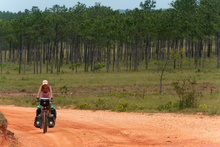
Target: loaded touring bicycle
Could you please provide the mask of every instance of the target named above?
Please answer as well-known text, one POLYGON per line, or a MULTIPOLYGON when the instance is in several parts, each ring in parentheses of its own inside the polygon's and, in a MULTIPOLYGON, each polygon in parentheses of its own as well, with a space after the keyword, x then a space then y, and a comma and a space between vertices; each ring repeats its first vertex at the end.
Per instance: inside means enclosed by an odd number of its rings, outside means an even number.
POLYGON ((36 115, 35 119, 34 126, 38 128, 43 129, 43 133, 46 133, 47 131, 47 127, 52 128, 55 126, 56 115, 56 111, 53 104, 52 106, 51 104, 51 117, 49 117, 49 112, 48 107, 50 104, 50 99, 48 98, 41 98, 40 101, 40 105, 37 106, 38 109, 36 111, 36 115), (42 105, 42 109, 41 108, 42 105), (40 111, 42 110, 42 112, 40 111))

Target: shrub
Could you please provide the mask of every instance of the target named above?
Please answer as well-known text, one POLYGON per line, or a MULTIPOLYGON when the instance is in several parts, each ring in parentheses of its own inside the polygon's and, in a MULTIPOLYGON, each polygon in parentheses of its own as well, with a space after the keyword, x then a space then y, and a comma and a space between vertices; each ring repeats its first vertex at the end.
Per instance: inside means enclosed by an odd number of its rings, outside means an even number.
POLYGON ((99 71, 107 65, 103 64, 100 64, 100 63, 96 65, 95 65, 94 69, 95 71, 99 70, 99 71))
POLYGON ((66 73, 62 70, 61 69, 61 74, 62 74, 66 73))
POLYGON ((165 110, 171 112, 173 108, 178 108, 178 106, 179 108, 178 103, 175 103, 171 101, 170 101, 166 103, 158 106, 157 109, 158 110, 160 111, 165 110))
POLYGON ((21 80, 25 81, 29 81, 29 78, 27 77, 22 77, 21 80))
POLYGON ((87 103, 78 103, 75 108, 78 109, 87 110, 91 108, 91 105, 87 103))
POLYGON ((208 112, 208 110, 213 108, 213 106, 209 105, 211 106, 209 106, 205 104, 202 104, 198 105, 197 111, 202 112, 208 112))
POLYGON ((3 114, 1 112, 0 114, 0 122, 4 120, 6 120, 3 114))
POLYGON ((6 77, 2 75, 1 74, 0 79, 3 83, 6 79, 6 77))
POLYGON ((128 110, 129 104, 127 103, 119 103, 119 105, 117 107, 113 108, 113 112, 114 111, 124 112, 128 110))
POLYGON ((175 82, 173 83, 174 89, 178 95, 179 97, 179 109, 190 108, 196 108, 198 105, 198 98, 197 98, 199 94, 200 93, 196 91, 196 86, 197 84, 195 79, 193 79, 187 78, 189 79, 184 79, 181 83, 179 82, 175 82))
MULTIPOLYGON (((15 72, 16 71, 19 71, 19 65, 18 65, 14 67, 15 72)), ((23 70, 23 66, 21 66, 21 70, 23 70)))
POLYGON ((74 71, 76 67, 80 67, 80 63, 75 63, 77 64, 70 64, 69 66, 69 70, 70 68, 73 72, 74 71))
POLYGON ((69 91, 67 86, 65 85, 61 87, 60 86, 61 93, 64 94, 65 93, 66 95, 68 91, 69 91))
POLYGON ((134 96, 134 94, 130 92, 124 91, 120 91, 122 92, 112 92, 107 95, 110 96, 123 97, 130 96, 134 96))
POLYGON ((201 69, 198 69, 194 72, 198 73, 201 72, 201 69))
POLYGON ((109 103, 109 99, 105 98, 102 99, 100 98, 94 102, 95 108, 95 109, 100 110, 106 110, 110 108, 111 106, 109 103))
POLYGON ((5 74, 9 75, 11 73, 8 71, 7 70, 5 74))

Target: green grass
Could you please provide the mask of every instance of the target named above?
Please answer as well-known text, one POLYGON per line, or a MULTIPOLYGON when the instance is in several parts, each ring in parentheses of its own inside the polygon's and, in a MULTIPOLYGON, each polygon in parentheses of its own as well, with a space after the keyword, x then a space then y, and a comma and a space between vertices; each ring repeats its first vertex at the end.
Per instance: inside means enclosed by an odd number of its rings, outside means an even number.
POLYGON ((0 123, 5 120, 6 120, 3 114, 4 113, 0 113, 0 123))
POLYGON ((156 66, 152 63, 149 64, 149 70, 144 69, 144 63, 140 64, 139 72, 133 71, 126 72, 126 70, 121 63, 120 72, 106 72, 105 68, 98 72, 93 73, 89 72, 87 73, 83 72, 83 67, 79 68, 77 73, 70 70, 67 65, 61 68, 62 73, 58 74, 45 74, 45 67, 43 67, 43 73, 34 75, 32 70, 34 66, 27 66, 26 74, 18 74, 16 65, 12 64, 8 64, 3 69, 3 75, 0 75, 0 92, 6 94, 5 96, 0 97, 0 104, 24 106, 29 107, 35 107, 39 104, 33 101, 41 84, 42 80, 47 79, 53 90, 56 107, 78 109, 103 110, 137 112, 180 112, 193 113, 202 112, 206 114, 212 114, 210 115, 220 114, 220 102, 219 98, 220 94, 220 69, 216 69, 216 59, 211 60, 207 59, 205 69, 202 69, 200 65, 197 69, 195 69, 192 62, 189 67, 188 60, 184 60, 183 68, 172 69, 173 66, 171 62, 169 66, 170 70, 165 72, 163 79, 163 88, 162 95, 159 95, 159 81, 160 77, 156 66), (192 108, 179 111, 178 107, 176 104, 179 100, 178 96, 174 90, 172 83, 177 81, 181 81, 187 78, 195 78, 198 84, 196 87, 197 92, 201 92, 201 96, 198 99, 198 108, 192 108), (23 96, 22 93, 30 93, 30 97, 23 96), (21 93, 16 95, 7 95, 8 93, 21 93))

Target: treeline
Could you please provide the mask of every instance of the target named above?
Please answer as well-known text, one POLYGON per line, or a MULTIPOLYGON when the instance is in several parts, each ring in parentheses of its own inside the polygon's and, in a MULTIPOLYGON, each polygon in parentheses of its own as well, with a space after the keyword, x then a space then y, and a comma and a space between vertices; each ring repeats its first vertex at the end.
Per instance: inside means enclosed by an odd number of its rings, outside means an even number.
MULTIPOLYGON (((24 14, 20 11, 17 13, 15 13, 7 11, 8 12, 4 11, 0 11, 0 20, 7 20, 16 19, 20 16, 24 14)), ((26 11, 28 11, 27 9, 26 11)))
MULTIPOLYGON (((30 10, 26 10, 16 19, 6 20, 0 20, 0 48, 1 66, 4 61, 10 61, 19 65, 19 73, 22 73, 22 67, 25 74, 25 65, 33 65, 34 68, 33 73, 42 73, 42 64, 46 65, 46 73, 59 73, 62 66, 67 64, 77 71, 78 64, 83 65, 85 72, 98 70, 101 67, 106 66, 107 72, 112 71, 119 71, 122 61, 127 71, 132 70, 139 70, 139 64, 144 61, 146 70, 150 62, 154 60, 160 61, 169 58, 170 52, 179 52, 181 55, 178 60, 180 61, 185 57, 189 59, 189 63, 193 58, 195 68, 199 67, 197 63, 202 61, 201 66, 205 69, 204 65, 206 58, 217 57, 217 67, 220 68, 220 0, 176 0, 171 3, 172 8, 164 10, 154 10, 156 3, 154 0, 147 0, 140 3, 140 10, 139 8, 121 13, 117 10, 113 10, 109 7, 103 6, 97 2, 95 6, 89 7, 81 3, 69 8, 63 6, 55 5, 51 8, 41 11, 38 7, 34 7, 30 10)), ((175 59, 173 65, 173 69, 182 64, 177 64, 175 59)))

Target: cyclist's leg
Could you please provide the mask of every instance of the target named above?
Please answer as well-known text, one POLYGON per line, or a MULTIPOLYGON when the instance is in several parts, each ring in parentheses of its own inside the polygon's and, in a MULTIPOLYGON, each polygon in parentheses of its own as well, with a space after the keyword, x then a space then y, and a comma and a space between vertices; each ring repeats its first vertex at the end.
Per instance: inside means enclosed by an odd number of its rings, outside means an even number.
POLYGON ((48 107, 49 113, 49 118, 51 115, 51 102, 48 107))
POLYGON ((42 107, 41 105, 41 111, 40 116, 42 116, 43 105, 42 107))

